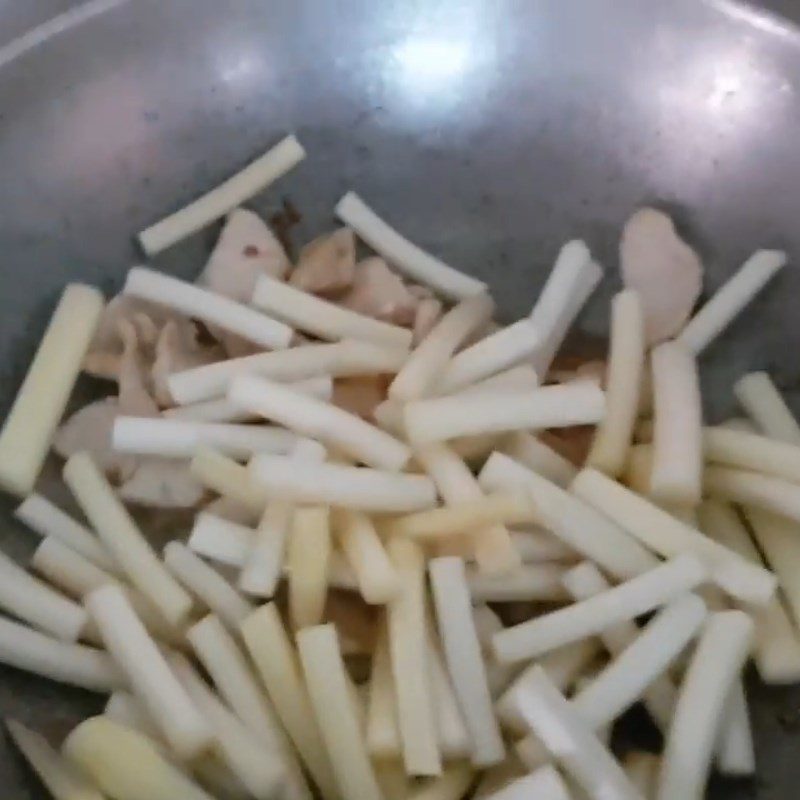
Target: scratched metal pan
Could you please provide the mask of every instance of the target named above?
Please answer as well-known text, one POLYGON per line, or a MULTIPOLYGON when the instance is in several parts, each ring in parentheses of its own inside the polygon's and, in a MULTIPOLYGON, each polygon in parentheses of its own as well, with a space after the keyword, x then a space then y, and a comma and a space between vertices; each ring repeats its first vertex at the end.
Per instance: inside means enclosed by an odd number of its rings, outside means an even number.
MULTIPOLYGON (((669 207, 707 260, 706 289, 714 289, 757 246, 779 246, 800 254, 800 95, 800 30, 774 6, 771 11, 730 1, 552 0, 297 0, 102 0, 83 5, 65 0, 0 2, 0 412, 6 410, 60 289, 67 280, 84 279, 112 293, 138 255, 131 235, 217 183, 287 132, 297 132, 310 158, 253 206, 269 215, 288 197, 303 215, 296 237, 300 242, 331 225, 334 201, 351 186, 412 239, 490 284, 508 320, 526 311, 560 243, 576 234, 586 238, 611 275, 581 320, 581 328, 596 335, 606 329, 619 225, 638 204, 657 201, 669 207)), ((798 277, 790 268, 703 358, 709 417, 729 413, 731 381, 745 369, 768 368, 795 401, 799 362, 798 277)), ((785 800, 800 783, 800 691, 762 688, 754 683, 751 696, 759 766, 757 783, 714 785, 713 797, 785 800)), ((0 711, 57 732, 100 706, 100 699, 0 668, 0 711)), ((41 792, 0 737, 0 784, 4 798, 41 798, 41 792)), ((196 274, 214 232, 207 231, 158 258, 157 266, 185 277, 196 274)), ((9 519, 10 502, 2 501, 1 546, 22 560, 31 550, 31 539, 9 519)))

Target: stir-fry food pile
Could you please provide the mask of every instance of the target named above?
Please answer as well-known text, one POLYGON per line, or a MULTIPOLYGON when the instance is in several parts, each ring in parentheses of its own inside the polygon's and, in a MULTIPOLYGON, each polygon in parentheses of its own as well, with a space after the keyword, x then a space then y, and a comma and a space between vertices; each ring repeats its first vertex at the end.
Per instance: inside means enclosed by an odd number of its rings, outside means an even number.
POLYGON ((593 361, 565 357, 561 345, 604 273, 582 240, 565 243, 528 317, 499 326, 488 287, 409 243, 351 192, 334 209, 344 225, 303 246, 294 265, 271 228, 241 205, 303 159, 303 148, 290 136, 220 187, 139 235, 150 256, 224 216, 224 228, 206 265, 193 285, 142 266, 130 270, 121 293, 108 302, 92 287, 74 284, 65 289, 0 435, 0 486, 21 499, 15 515, 41 539, 27 570, 0 556, 0 662, 110 696, 103 714, 83 721, 59 744, 9 719, 8 732, 56 800, 198 800, 212 798, 375 800, 539 799, 700 800, 712 768, 731 776, 754 775, 755 763, 742 671, 751 658, 763 682, 780 685, 800 681, 800 427, 767 374, 748 373, 732 388, 745 414, 720 426, 704 425, 697 369, 714 341, 787 262, 783 252, 759 250, 698 310, 703 264, 663 212, 645 207, 628 219, 620 240, 621 290, 612 301, 608 353, 593 361), (616 721, 640 702, 663 741, 658 753, 620 748, 612 736, 616 721), (191 509, 191 531, 176 529, 160 553, 151 542, 141 509, 152 517, 191 509), (65 415, 81 372, 106 380, 108 396, 65 415), (53 450, 75 509, 50 501, 40 473, 53 450))

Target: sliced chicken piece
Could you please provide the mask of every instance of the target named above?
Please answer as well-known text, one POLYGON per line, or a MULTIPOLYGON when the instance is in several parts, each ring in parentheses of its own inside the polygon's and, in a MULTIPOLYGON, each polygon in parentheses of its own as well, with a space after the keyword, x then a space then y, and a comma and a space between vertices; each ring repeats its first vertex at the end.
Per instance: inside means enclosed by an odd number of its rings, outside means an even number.
POLYGON ((410 327, 414 321, 419 300, 412 294, 400 278, 388 266, 384 260, 378 257, 372 257, 359 262, 356 266, 353 286, 340 300, 341 305, 362 314, 395 324, 410 327))
POLYGON ((701 293, 703 273, 703 266, 696 252, 678 236, 671 218, 664 213, 652 208, 642 208, 635 212, 625 224, 620 244, 620 263, 623 282, 626 287, 637 290, 642 302, 647 340, 651 345, 675 336, 685 325, 701 293))
POLYGON ((350 228, 341 228, 315 239, 301 249, 297 265, 291 274, 288 282, 301 289, 311 293, 325 295, 337 294, 347 289, 352 285, 355 275, 355 236, 350 228))
POLYGON ((281 278, 285 276, 291 265, 283 247, 266 223, 248 209, 237 208, 229 214, 215 247, 197 282, 213 291, 241 302, 249 302, 258 277, 263 274, 281 278))

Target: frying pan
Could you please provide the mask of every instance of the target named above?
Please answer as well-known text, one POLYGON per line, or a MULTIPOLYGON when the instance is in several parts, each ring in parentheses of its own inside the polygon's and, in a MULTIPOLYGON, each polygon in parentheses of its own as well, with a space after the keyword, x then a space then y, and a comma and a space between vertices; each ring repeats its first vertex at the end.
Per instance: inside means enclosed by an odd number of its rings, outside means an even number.
MULTIPOLYGON (((225 0, 5 0, 0 6, 0 412, 7 410, 62 285, 69 279, 86 280, 114 293, 128 267, 140 258, 131 235, 211 187, 292 130, 310 152, 304 164, 251 205, 269 217, 288 199, 303 217, 292 234, 299 243, 332 226, 333 203, 350 187, 413 240, 489 283, 508 321, 528 310, 562 241, 585 237, 610 275, 579 322, 582 331, 599 336, 606 331, 608 299, 617 286, 616 247, 621 224, 634 207, 650 202, 669 209, 706 262, 706 291, 712 291, 758 246, 781 247, 796 259, 800 251, 800 30, 789 18, 800 10, 791 0, 762 7, 728 0, 381 0, 225 0)), ((731 413, 731 382, 746 369, 769 369, 799 412, 798 378, 800 273, 790 267, 702 358, 708 419, 731 413)), ((757 739, 758 781, 712 785, 714 798, 786 800, 800 781, 800 689, 765 689, 751 679, 752 716, 757 739)), ((57 733, 100 706, 95 697, 0 667, 0 712, 57 733)), ((158 267, 186 278, 197 274, 215 232, 208 230, 157 258, 158 267)), ((0 784, 7 799, 44 797, 4 738, 0 737, 0 784)), ((32 540, 10 520, 11 502, 1 501, 0 546, 19 559, 29 554, 32 540)))

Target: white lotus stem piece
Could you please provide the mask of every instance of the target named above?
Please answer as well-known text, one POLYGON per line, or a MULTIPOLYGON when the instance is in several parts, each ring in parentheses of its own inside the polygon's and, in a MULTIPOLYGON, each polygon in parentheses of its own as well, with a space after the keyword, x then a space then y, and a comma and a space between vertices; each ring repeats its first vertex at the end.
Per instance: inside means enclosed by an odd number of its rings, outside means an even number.
POLYGON ((398 473, 375 469, 330 463, 299 463, 290 457, 259 455, 252 460, 249 470, 254 482, 271 498, 307 504, 330 504, 370 512, 400 513, 426 509, 435 506, 436 492, 433 482, 425 476, 398 473))
MULTIPOLYGON (((781 596, 776 595, 768 604, 751 612, 755 621, 754 660, 761 679, 768 684, 788 684, 800 680, 800 638, 784 607, 781 596)), ((762 564, 761 556, 739 516, 731 506, 709 499, 698 507, 698 516, 702 530, 717 541, 754 563, 762 564)), ((789 531, 792 538, 796 536, 795 531, 789 531)))
POLYGON ((519 694, 520 712, 552 756, 575 781, 591 800, 644 800, 641 794, 633 787, 618 762, 588 726, 579 714, 553 685, 542 670, 538 669, 531 677, 524 691, 519 694))
POLYGON ((0 488, 22 497, 30 494, 43 466, 54 433, 63 415, 80 371, 104 305, 103 297, 97 289, 80 284, 70 284, 65 288, 0 432, 0 488))
POLYGON ((434 558, 429 564, 432 592, 447 664, 471 740, 471 763, 477 767, 484 768, 504 760, 505 749, 493 711, 484 663, 472 615, 471 601, 463 561, 456 557, 434 558))
POLYGON ((511 571, 493 575, 470 569, 467 574, 467 583, 474 602, 509 602, 526 601, 559 602, 567 598, 561 581, 566 570, 562 565, 553 563, 522 565, 511 571))
POLYGON ((107 571, 118 572, 119 568, 115 564, 112 558, 94 533, 74 519, 41 495, 35 493, 30 495, 16 508, 14 515, 42 537, 54 537, 107 571))
POLYGON ((410 350, 412 335, 410 330, 360 314, 301 290, 281 280, 265 275, 258 277, 251 303, 257 308, 297 329, 311 334, 323 340, 337 341, 347 339, 363 340, 379 346, 391 347, 410 350))
POLYGON ((267 502, 267 494, 251 481, 247 469, 231 459, 209 448, 202 447, 198 450, 190 464, 190 472, 201 484, 223 496, 242 505, 258 516, 263 512, 267 502))
POLYGON ((54 590, 38 579, 27 572, 4 554, 0 553, 0 608, 36 628, 66 642, 75 642, 84 631, 88 620, 86 612, 81 606, 54 590))
POLYGON ((633 750, 626 754, 623 760, 623 766, 630 781, 641 793, 644 798, 651 798, 656 790, 661 766, 661 759, 656 755, 649 752, 633 750))
POLYGON ((707 467, 704 474, 704 490, 711 496, 788 518, 796 523, 800 523, 800 485, 791 481, 751 471, 725 467, 707 467))
POLYGON ((702 800, 717 734, 725 703, 747 657, 752 643, 753 623, 748 615, 740 611, 725 611, 711 615, 693 656, 681 687, 671 728, 666 742, 658 793, 659 800, 702 800))
POLYGON ((218 616, 231 630, 238 633, 240 622, 251 613, 253 608, 219 572, 207 564, 180 541, 171 541, 164 548, 163 554, 166 567, 181 583, 189 591, 201 601, 203 605, 218 616))
POLYGON ((140 244, 148 256, 157 254, 227 214, 280 178, 305 158, 305 151, 294 135, 289 135, 240 171, 209 192, 178 211, 168 216, 139 233, 140 244))
POLYGON ((419 545, 406 539, 391 538, 388 545, 389 553, 400 580, 400 593, 387 605, 391 662, 397 696, 398 717, 406 771, 411 775, 441 775, 441 757, 438 743, 437 726, 426 644, 425 572, 424 555, 419 545))
POLYGON ((578 558, 576 551, 547 530, 536 526, 527 526, 521 529, 516 529, 511 532, 511 538, 513 545, 523 562, 533 564, 545 562, 574 562, 578 558))
POLYGON ((82 645, 64 642, 7 619, 0 617, 0 662, 7 665, 63 683, 102 693, 111 691, 125 685, 125 678, 110 657, 103 651, 82 645))
POLYGON ((488 391, 493 391, 501 388, 509 391, 533 389, 539 386, 540 381, 534 369, 529 364, 521 364, 504 370, 483 380, 465 387, 463 391, 475 392, 488 391))
POLYGON ((607 414, 598 427, 586 463, 614 477, 621 475, 633 436, 633 430, 638 414, 639 398, 644 366, 645 343, 642 309, 638 294, 632 290, 625 290, 615 296, 612 303, 610 350, 606 393, 607 399, 607 414))
POLYGON ((397 711, 396 690, 393 676, 387 628, 386 624, 381 624, 373 652, 367 708, 366 737, 368 750, 372 758, 383 760, 395 760, 401 763, 402 770, 402 746, 397 711))
POLYGON ((707 572, 699 560, 691 555, 681 555, 647 572, 592 598, 511 627, 495 634, 493 641, 496 654, 501 662, 508 663, 534 657, 558 647, 598 633, 609 626, 655 609, 701 584, 707 578, 707 572))
POLYGON ((288 577, 288 594, 289 616, 294 630, 320 624, 323 620, 328 588, 328 569, 331 549, 330 508, 324 505, 299 507, 295 510, 287 545, 286 562, 288 577))
POLYGON ((734 684, 725 702, 727 707, 723 713, 716 745, 716 766, 720 773, 727 776, 740 778, 755 775, 756 763, 752 729, 743 680, 739 678, 734 684))
POLYGON ((67 759, 78 766, 99 788, 104 795, 125 800, 141 797, 150 800, 215 800, 162 755, 157 746, 151 739, 102 716, 97 716, 84 721, 73 730, 65 741, 62 750, 67 759))
POLYGON ((427 780, 407 796, 409 800, 460 800, 466 795, 474 780, 475 773, 468 764, 456 762, 446 767, 441 776, 427 780))
POLYGON ((540 376, 545 377, 551 364, 571 326, 603 276, 602 268, 591 259, 591 255, 583 240, 572 240, 562 247, 545 285, 530 315, 531 321, 541 333, 542 343, 534 358, 534 367, 540 376))
POLYGON ((732 596, 749 603, 764 605, 774 596, 776 585, 775 577, 762 567, 753 564, 643 498, 594 470, 583 470, 573 483, 573 492, 615 521, 632 535, 666 559, 681 553, 694 553, 709 566, 711 579, 732 596))
POLYGON ((747 431, 735 430, 722 426, 705 428, 703 432, 703 442, 706 461, 711 463, 765 474, 795 483, 800 482, 800 446, 788 443, 747 431))
POLYGON ((144 267, 134 267, 128 273, 123 290, 124 294, 170 308, 181 314, 224 329, 266 349, 282 349, 288 347, 294 333, 292 328, 253 309, 224 296, 144 267))
POLYGON ((331 624, 302 629, 297 636, 299 654, 311 703, 342 797, 369 800, 384 800, 368 755, 360 721, 349 700, 348 678, 342 658, 335 629, 331 624))
POLYGON ((223 397, 233 379, 242 375, 255 375, 290 384, 321 377, 350 377, 397 372, 408 358, 408 351, 403 349, 378 347, 362 342, 349 340, 335 343, 313 344, 231 359, 172 373, 168 379, 168 388, 175 401, 183 405, 223 397))
POLYGON ((240 589, 247 594, 259 597, 273 597, 282 573, 284 561, 286 542, 289 533, 294 507, 291 503, 275 500, 268 503, 255 532, 245 538, 252 541, 251 549, 247 553, 238 584, 240 589))
POLYGON ((494 304, 488 294, 480 294, 464 300, 445 315, 415 349, 405 364, 389 386, 388 395, 393 400, 405 402, 423 397, 431 393, 431 388, 435 386, 452 355, 470 334, 489 321, 494 310, 494 304))
POLYGON ((745 375, 734 384, 733 391, 738 401, 747 414, 765 435, 791 444, 800 445, 800 426, 785 400, 770 377, 767 372, 754 372, 745 375))
POLYGON ((531 358, 542 343, 540 332, 529 319, 524 318, 487 336, 456 354, 447 364, 433 387, 433 393, 439 395, 448 395, 473 389, 494 376, 531 358))
POLYGON ((415 401, 407 404, 405 412, 406 428, 411 441, 418 444, 486 433, 499 433, 521 429, 538 429, 596 423, 603 418, 605 411, 605 395, 595 384, 577 383, 570 385, 547 386, 529 391, 509 393, 499 392, 465 393, 415 401))
POLYGON ((510 435, 505 443, 501 446, 500 451, 539 475, 564 488, 570 484, 578 472, 578 468, 548 445, 529 432, 517 432, 510 435))
POLYGON ((255 530, 207 512, 200 512, 196 516, 187 544, 190 550, 209 559, 231 566, 240 567, 245 564, 255 540, 255 530))
POLYGON ((571 800, 571 795, 559 772, 549 764, 541 767, 535 771, 513 781, 497 791, 485 796, 482 800, 528 800, 535 797, 539 800, 571 800))
POLYGON ((134 612, 122 589, 118 586, 108 585, 95 590, 85 600, 86 607, 99 628, 101 638, 122 672, 126 675, 135 693, 144 704, 172 749, 180 758, 189 759, 200 753, 211 744, 212 736, 211 730, 175 677, 161 652, 134 612))
POLYGON ((166 569, 106 479, 86 452, 79 452, 71 457, 64 466, 63 477, 87 518, 132 584, 156 606, 167 622, 177 627, 187 618, 192 606, 191 598, 166 569))
POLYGON ((241 624, 241 632, 248 651, 282 723, 299 754, 326 800, 337 800, 339 795, 331 764, 315 718, 297 654, 274 603, 268 603, 250 614, 241 624))
POLYGON ((356 416, 332 404, 304 395, 273 381, 251 376, 235 378, 231 385, 227 396, 232 402, 269 420, 277 422, 302 435, 317 439, 342 451, 357 460, 373 468, 401 471, 410 457, 410 449, 396 438, 356 416))
POLYGON ((660 502, 693 506, 699 502, 702 493, 703 447, 701 438, 702 410, 697 365, 692 353, 679 343, 665 342, 654 348, 651 354, 654 402, 653 460, 649 494, 660 502))
POLYGON ((139 732, 161 744, 163 740, 160 732, 145 708, 141 703, 131 692, 127 690, 115 690, 109 697, 102 714, 109 719, 135 731, 139 732))
POLYGON ((336 205, 335 214, 398 271, 417 282, 430 287, 449 299, 459 300, 486 291, 486 284, 459 271, 454 269, 410 242, 379 217, 352 191, 344 195, 336 205))
POLYGON ((781 251, 759 250, 750 257, 742 266, 712 297, 690 320, 676 339, 698 355, 717 337, 788 261, 785 253, 781 251))
POLYGON ((113 424, 112 445, 119 452, 174 458, 192 458, 200 447, 208 447, 233 458, 246 459, 258 452, 279 453, 289 452, 297 442, 297 436, 282 427, 208 423, 170 419, 118 416, 113 424))
POLYGON ((506 456, 496 452, 490 456, 480 473, 479 481, 484 490, 522 488, 529 492, 532 501, 548 530, 573 549, 594 561, 611 574, 622 579, 633 577, 657 566, 658 560, 616 523, 599 513, 594 508, 506 456))

